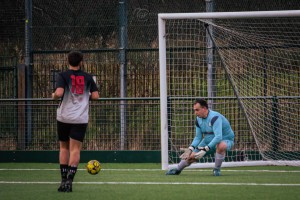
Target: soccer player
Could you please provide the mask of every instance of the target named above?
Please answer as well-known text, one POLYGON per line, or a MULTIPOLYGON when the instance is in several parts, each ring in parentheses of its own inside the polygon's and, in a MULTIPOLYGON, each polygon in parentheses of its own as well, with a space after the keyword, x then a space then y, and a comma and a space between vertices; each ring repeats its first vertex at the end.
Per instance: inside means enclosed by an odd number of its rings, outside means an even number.
POLYGON ((221 175, 220 171, 223 160, 224 162, 226 152, 232 148, 234 143, 234 133, 232 129, 228 120, 221 114, 215 111, 208 109, 208 103, 203 99, 197 99, 193 105, 193 109, 196 116, 196 120, 195 124, 196 130, 196 134, 189 148, 185 149, 183 154, 180 156, 181 160, 177 167, 169 170, 165 175, 179 175, 184 168, 190 165, 198 160, 204 156, 207 152, 211 151, 215 152, 215 166, 213 170, 213 176, 219 176, 221 175))
POLYGON ((72 192, 72 184, 80 159, 80 152, 88 123, 89 111, 89 100, 95 100, 99 98, 98 88, 91 75, 81 70, 83 59, 83 53, 76 51, 71 51, 68 55, 69 70, 59 73, 57 77, 57 83, 55 92, 51 94, 53 99, 57 99, 61 98, 61 102, 57 110, 57 127, 59 143, 60 145, 59 158, 61 174, 61 183, 58 189, 59 192, 72 192))

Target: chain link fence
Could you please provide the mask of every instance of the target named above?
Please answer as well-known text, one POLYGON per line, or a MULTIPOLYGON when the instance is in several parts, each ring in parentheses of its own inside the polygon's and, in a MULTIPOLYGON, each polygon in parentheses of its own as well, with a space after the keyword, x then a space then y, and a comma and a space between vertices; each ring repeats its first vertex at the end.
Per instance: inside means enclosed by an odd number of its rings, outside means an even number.
MULTIPOLYGON (((160 140, 160 103, 159 98, 134 98, 125 100, 127 121, 126 125, 126 133, 120 136, 121 128, 120 114, 119 110, 121 99, 117 98, 105 98, 91 102, 90 109, 89 123, 85 139, 83 143, 83 150, 122 150, 121 146, 126 150, 135 150, 144 151, 161 149, 160 140)), ((59 102, 48 99, 0 99, 0 129, 1 135, 0 146, 0 150, 59 150, 57 139, 56 124, 56 110, 59 102), (31 119, 28 119, 26 112, 28 104, 30 105, 32 114, 31 119), (28 126, 28 120, 30 120, 32 126, 28 126)), ((217 105, 222 113, 225 113, 230 121, 233 128, 237 133, 236 142, 241 143, 250 148, 255 148, 255 141, 249 134, 249 130, 245 119, 241 114, 241 110, 237 107, 232 107, 233 104, 237 104, 237 100, 232 98, 224 98, 222 105, 217 105)), ((190 120, 191 128, 194 124, 194 120, 190 120)), ((244 146, 239 146, 239 148, 244 148, 244 146)), ((179 110, 183 108, 178 106, 179 110)), ((184 144, 188 141, 182 141, 184 144)))

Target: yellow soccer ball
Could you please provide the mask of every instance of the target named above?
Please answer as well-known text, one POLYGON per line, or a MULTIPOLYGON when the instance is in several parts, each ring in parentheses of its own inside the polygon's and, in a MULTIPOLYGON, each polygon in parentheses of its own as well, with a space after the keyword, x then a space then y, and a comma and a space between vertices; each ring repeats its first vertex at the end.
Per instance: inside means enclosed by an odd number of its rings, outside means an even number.
POLYGON ((101 165, 99 161, 95 160, 91 160, 87 163, 86 168, 88 173, 94 175, 95 175, 99 173, 101 169, 101 165))

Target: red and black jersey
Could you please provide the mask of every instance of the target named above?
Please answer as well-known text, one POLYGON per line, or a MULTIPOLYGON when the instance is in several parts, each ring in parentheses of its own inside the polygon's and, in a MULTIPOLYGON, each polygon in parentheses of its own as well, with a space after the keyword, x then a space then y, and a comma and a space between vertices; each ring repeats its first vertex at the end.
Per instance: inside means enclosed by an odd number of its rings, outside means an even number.
POLYGON ((67 70, 67 71, 59 73, 57 79, 57 88, 64 88, 64 92, 61 103, 57 111, 57 120, 61 122, 75 124, 88 123, 89 101, 90 93, 98 91, 96 84, 91 75, 81 70, 67 70))

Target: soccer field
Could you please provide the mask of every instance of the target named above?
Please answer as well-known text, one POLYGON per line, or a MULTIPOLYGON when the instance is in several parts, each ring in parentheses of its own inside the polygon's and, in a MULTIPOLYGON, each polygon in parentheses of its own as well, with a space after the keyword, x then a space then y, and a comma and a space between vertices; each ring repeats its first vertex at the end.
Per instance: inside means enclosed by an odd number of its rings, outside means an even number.
POLYGON ((102 164, 102 171, 96 175, 91 175, 86 172, 84 168, 84 163, 80 165, 74 181, 72 193, 61 193, 56 191, 60 182, 60 173, 58 169, 58 164, 34 163, 0 163, 0 200, 6 200, 21 199, 23 200, 36 199, 51 200, 70 199, 75 200, 92 199, 119 200, 139 200, 180 199, 184 200, 193 199, 253 199, 299 199, 300 193, 300 167, 253 167, 223 168, 221 177, 213 177, 211 169, 191 169, 183 171, 181 175, 177 176, 166 176, 164 171, 160 170, 160 164, 114 164, 106 163, 102 164))

